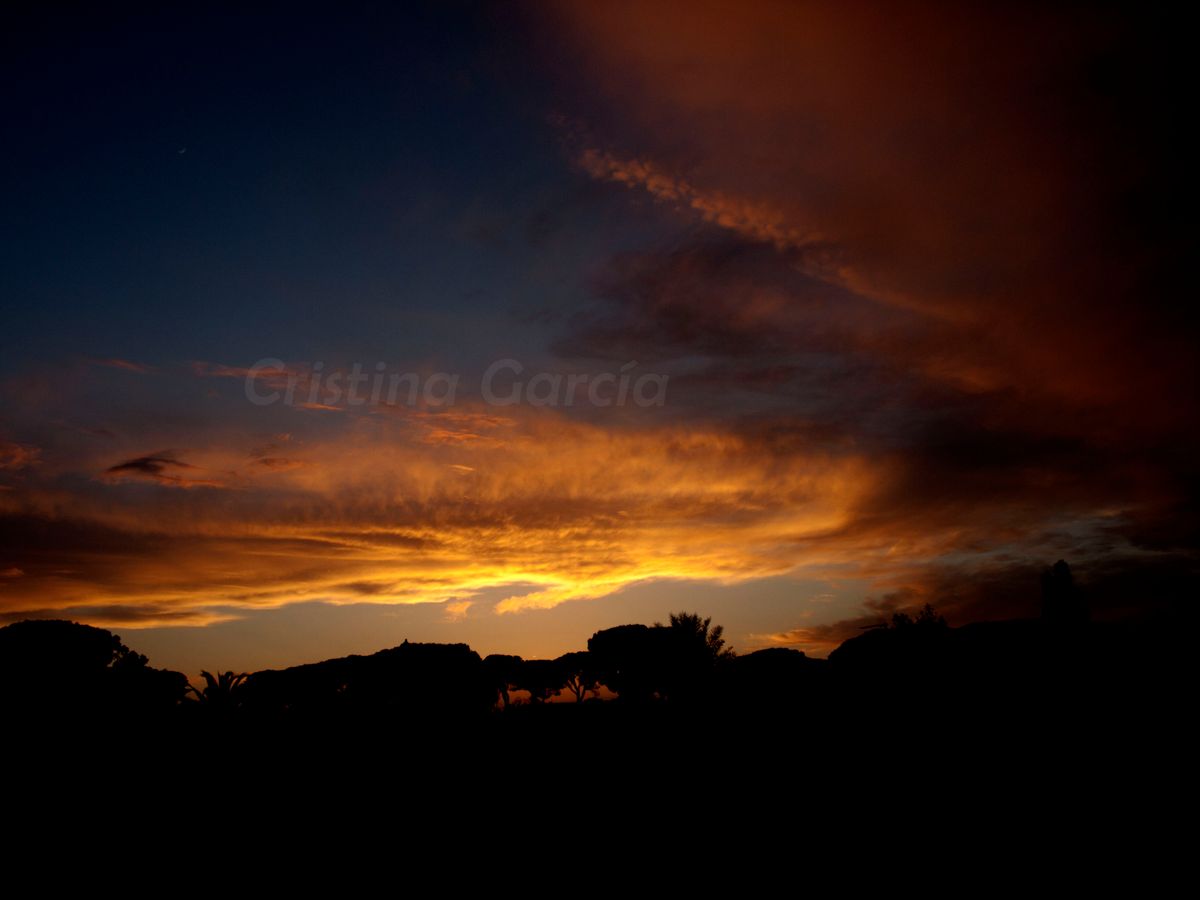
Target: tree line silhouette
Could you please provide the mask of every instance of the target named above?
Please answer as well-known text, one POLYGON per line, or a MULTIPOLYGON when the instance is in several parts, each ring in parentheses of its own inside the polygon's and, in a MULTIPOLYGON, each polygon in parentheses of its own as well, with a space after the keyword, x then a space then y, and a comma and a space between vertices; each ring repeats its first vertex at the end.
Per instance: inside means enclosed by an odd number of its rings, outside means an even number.
POLYGON ((985 717, 1046 724, 1069 708, 1126 716, 1142 714, 1185 684, 1180 630, 1094 623, 1064 561, 1043 574, 1041 619, 975 623, 953 628, 929 605, 912 615, 903 611, 849 639, 823 660, 784 646, 737 654, 726 647, 722 627, 695 613, 673 613, 666 624, 625 624, 595 632, 584 649, 546 660, 499 654, 482 657, 465 644, 405 643, 376 653, 252 673, 202 672, 203 685, 193 687, 182 673, 154 668, 107 630, 61 620, 26 620, 0 628, 0 701, 7 721, 65 725, 101 722, 192 729, 239 727, 325 729, 332 725, 394 729, 424 723, 502 723, 501 728, 540 730, 584 716, 604 728, 651 722, 720 721, 773 728, 795 728, 798 722, 957 722, 985 717))

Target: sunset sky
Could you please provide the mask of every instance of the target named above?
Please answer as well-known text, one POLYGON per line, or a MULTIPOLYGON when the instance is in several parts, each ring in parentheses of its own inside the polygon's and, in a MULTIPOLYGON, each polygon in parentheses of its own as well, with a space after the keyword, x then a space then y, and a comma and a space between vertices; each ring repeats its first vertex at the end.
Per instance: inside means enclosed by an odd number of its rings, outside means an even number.
POLYGON ((1197 545, 1197 339, 1191 278, 1196 148, 1172 92, 1186 78, 1179 24, 1139 9, 936 3, 576 3, 282 6, 271 12, 227 11, 205 4, 126 14, 110 10, 5 14, 0 302, 0 621, 60 617, 110 628, 159 667, 256 670, 419 641, 465 641, 478 651, 550 656, 582 647, 596 629, 692 609, 722 623, 737 650, 785 644, 819 655, 894 610, 932 602, 952 623, 1037 614, 1037 572, 1060 557, 1070 561, 1099 615, 1139 614, 1193 595, 1197 545), (369 377, 408 373, 421 388, 415 402, 334 392, 358 367, 369 377), (484 373, 514 359, 495 385, 547 376, 512 404, 489 402, 484 373))

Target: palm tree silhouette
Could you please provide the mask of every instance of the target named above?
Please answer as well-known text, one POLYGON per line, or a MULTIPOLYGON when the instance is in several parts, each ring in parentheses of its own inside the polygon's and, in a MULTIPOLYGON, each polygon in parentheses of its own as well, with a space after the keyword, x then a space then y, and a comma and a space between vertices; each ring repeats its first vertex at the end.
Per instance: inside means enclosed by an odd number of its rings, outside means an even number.
POLYGON ((209 708, 225 710, 235 708, 238 702, 239 690, 245 680, 249 677, 247 673, 234 674, 231 670, 221 673, 214 677, 209 671, 202 671, 201 676, 205 679, 206 685, 202 690, 189 685, 189 690, 195 694, 197 701, 209 708))

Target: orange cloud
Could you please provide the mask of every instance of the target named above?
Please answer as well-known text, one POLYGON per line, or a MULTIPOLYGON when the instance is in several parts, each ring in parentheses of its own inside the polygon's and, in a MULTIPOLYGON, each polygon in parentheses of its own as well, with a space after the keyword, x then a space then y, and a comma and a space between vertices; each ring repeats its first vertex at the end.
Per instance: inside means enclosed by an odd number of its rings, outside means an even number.
MULTIPOLYGON (((109 467, 152 486, 177 487, 162 480, 220 472, 225 491, 134 490, 122 479, 83 490, 43 484, 0 495, 0 527, 6 552, 0 567, 19 566, 24 576, 0 581, 0 606, 8 616, 65 608, 83 619, 110 622, 123 615, 125 627, 208 623, 256 609, 317 600, 335 603, 445 603, 450 617, 464 617, 484 591, 507 590, 493 609, 505 615, 611 596, 632 586, 662 580, 731 584, 774 576, 861 578, 887 595, 914 583, 914 573, 950 555, 1029 545, 1043 552, 1053 515, 1028 516, 1028 496, 999 484, 982 504, 980 488, 949 469, 932 484, 904 458, 806 438, 802 430, 703 427, 650 420, 617 426, 579 421, 555 410, 517 407, 494 430, 504 436, 489 443, 432 444, 403 417, 346 419, 329 433, 288 441, 296 454, 287 465, 265 465, 255 446, 193 447, 184 460, 162 451, 109 467)), ((1062 484, 1044 497, 1067 528, 1108 527, 1121 517, 1095 507, 1081 484, 1062 484)), ((460 423, 485 423, 489 413, 464 408, 455 413, 460 423)))
POLYGON ((274 466, 214 449, 188 451, 204 467, 164 453, 135 458, 109 468, 109 486, 101 496, 72 496, 69 515, 55 490, 25 491, 0 502, 0 513, 12 522, 35 519, 88 535, 26 548, 21 602, 39 607, 135 604, 166 611, 276 606, 301 600, 396 603, 465 602, 482 590, 510 584, 515 591, 497 607, 506 613, 602 596, 646 580, 707 578, 727 582, 788 572, 804 560, 795 550, 805 540, 841 528, 872 481, 862 459, 833 457, 817 448, 782 458, 735 434, 671 428, 610 430, 541 410, 504 425, 505 439, 491 444, 431 445, 400 421, 368 434, 356 430, 305 445, 303 465, 274 466), (147 516, 145 494, 123 494, 125 478, 174 487, 218 467, 234 492, 165 492, 153 500, 153 515, 147 516), (94 541, 94 553, 80 547, 94 541))
POLYGON ((41 453, 39 448, 10 441, 0 440, 0 470, 20 470, 36 464, 39 460, 41 453))

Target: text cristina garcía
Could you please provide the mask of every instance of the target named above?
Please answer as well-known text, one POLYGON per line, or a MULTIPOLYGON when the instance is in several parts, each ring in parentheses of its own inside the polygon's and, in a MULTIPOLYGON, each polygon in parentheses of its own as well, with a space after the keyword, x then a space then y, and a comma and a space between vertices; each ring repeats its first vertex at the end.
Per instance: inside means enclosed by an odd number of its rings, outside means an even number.
MULTIPOLYGON (((445 407, 455 404, 462 380, 459 374, 443 372, 424 373, 390 371, 387 364, 379 361, 368 372, 359 362, 346 369, 326 370, 323 362, 297 366, 275 358, 263 358, 245 371, 245 395, 254 406, 284 405, 305 407, 340 408, 347 406, 396 405, 445 407)), ((527 372, 521 361, 505 358, 492 363, 483 373, 478 393, 489 406, 572 406, 619 407, 631 404, 640 407, 664 407, 669 375, 637 371, 637 361, 626 362, 615 371, 593 373, 527 372)))

